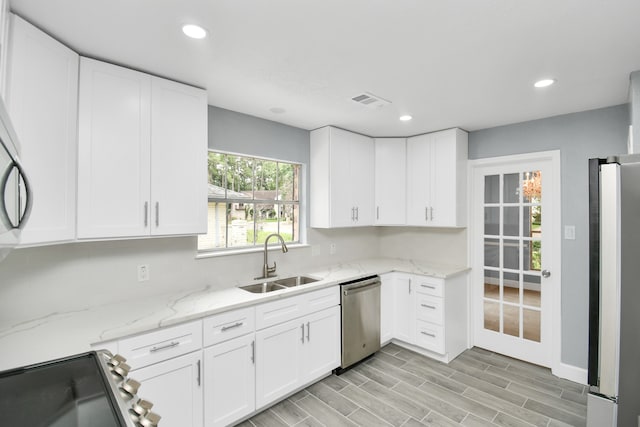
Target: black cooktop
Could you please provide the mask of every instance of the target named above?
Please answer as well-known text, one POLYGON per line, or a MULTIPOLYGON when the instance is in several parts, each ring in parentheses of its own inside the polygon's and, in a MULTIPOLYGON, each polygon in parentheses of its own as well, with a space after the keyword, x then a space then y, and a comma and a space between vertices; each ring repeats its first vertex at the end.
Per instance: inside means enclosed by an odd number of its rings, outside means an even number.
POLYGON ((0 373, 0 426, 59 427, 118 427, 125 426, 103 372, 99 364, 98 355, 94 352, 79 355, 53 361, 11 370, 0 373))

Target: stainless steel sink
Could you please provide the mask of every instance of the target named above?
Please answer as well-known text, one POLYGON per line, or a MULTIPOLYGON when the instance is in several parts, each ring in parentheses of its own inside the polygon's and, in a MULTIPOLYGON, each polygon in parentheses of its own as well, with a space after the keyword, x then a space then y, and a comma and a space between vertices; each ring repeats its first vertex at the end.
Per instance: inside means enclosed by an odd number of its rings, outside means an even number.
POLYGON ((319 280, 310 277, 304 276, 296 276, 280 279, 276 279, 274 283, 288 287, 293 287, 307 284, 316 282, 319 280))
POLYGON ((282 284, 277 283, 273 281, 271 282, 267 282, 249 285, 239 287, 246 291, 254 293, 266 293, 279 290, 287 289, 288 287, 282 284))

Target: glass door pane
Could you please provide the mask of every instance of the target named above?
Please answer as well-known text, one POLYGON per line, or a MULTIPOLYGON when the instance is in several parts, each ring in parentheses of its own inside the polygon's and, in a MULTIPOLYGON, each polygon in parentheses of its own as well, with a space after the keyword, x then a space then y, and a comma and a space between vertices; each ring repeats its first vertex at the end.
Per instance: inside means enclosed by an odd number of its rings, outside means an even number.
POLYGON ((484 328, 498 333, 536 342, 540 342, 541 295, 542 225, 541 203, 542 197, 542 171, 525 171, 485 176, 484 219, 484 288, 483 303, 484 328))

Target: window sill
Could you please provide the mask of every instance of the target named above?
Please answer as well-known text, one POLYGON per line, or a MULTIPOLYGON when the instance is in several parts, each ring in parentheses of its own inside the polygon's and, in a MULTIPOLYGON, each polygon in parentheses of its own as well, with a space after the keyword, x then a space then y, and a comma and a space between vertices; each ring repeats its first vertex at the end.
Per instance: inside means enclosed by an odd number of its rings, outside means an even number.
MULTIPOLYGON (((222 250, 218 251, 204 252, 197 253, 195 258, 198 259, 214 258, 227 256, 247 254, 256 253, 264 253, 264 246, 260 247, 256 247, 237 249, 222 250)), ((310 244, 300 243, 293 244, 287 244, 287 248, 290 249, 307 248, 311 246, 310 244)), ((279 245, 273 245, 268 247, 268 251, 277 250, 281 250, 281 246, 279 245)))

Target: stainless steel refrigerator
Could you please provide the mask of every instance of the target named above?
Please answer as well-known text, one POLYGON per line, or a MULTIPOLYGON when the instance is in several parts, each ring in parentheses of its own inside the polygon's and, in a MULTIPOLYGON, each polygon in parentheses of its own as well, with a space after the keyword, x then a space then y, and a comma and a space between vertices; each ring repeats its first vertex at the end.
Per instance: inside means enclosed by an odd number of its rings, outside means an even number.
POLYGON ((589 160, 590 177, 589 182, 590 272, 589 345, 588 380, 590 388, 588 399, 587 427, 623 427, 640 426, 640 154, 589 160))

